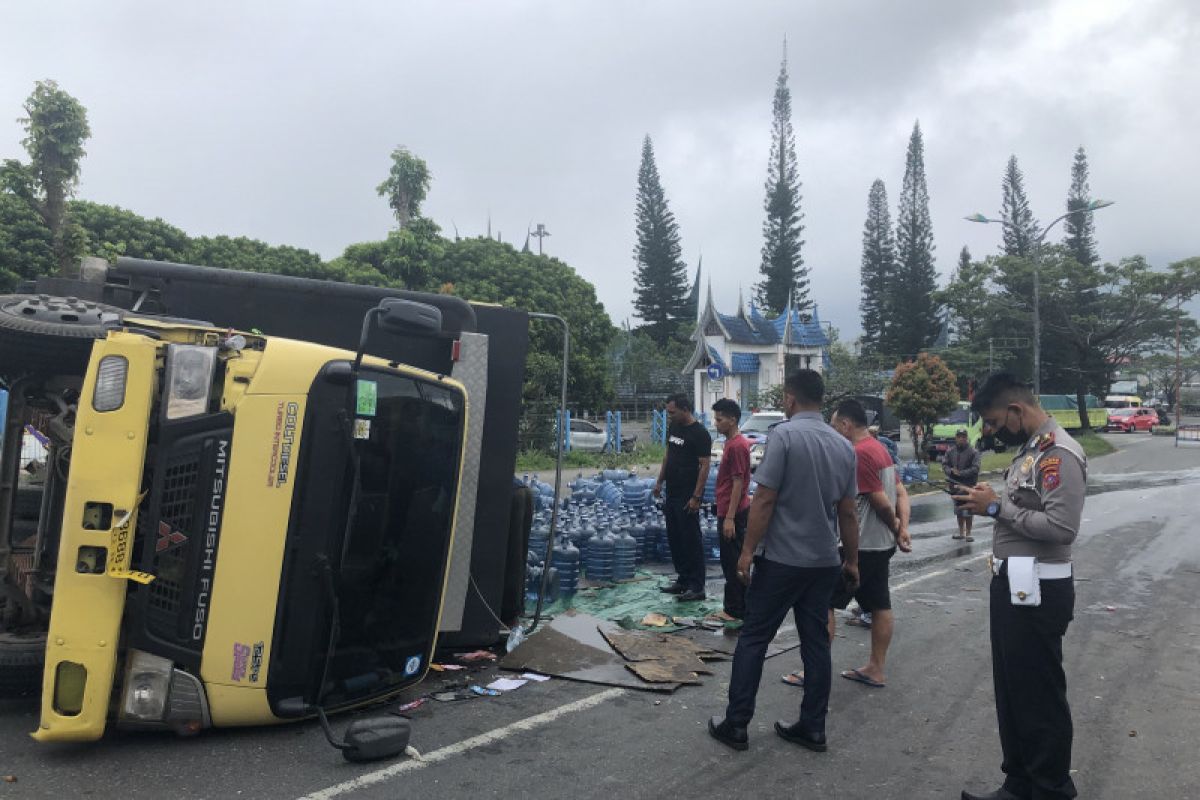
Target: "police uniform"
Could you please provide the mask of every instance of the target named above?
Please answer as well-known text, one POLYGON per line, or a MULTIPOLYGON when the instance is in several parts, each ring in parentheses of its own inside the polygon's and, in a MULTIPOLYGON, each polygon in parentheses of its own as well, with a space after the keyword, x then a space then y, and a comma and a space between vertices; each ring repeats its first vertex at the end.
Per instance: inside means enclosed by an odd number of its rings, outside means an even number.
POLYGON ((1069 773, 1073 730, 1062 660, 1062 638, 1073 616, 1074 596, 1070 548, 1078 533, 1085 496, 1087 463, 1082 449, 1054 419, 1047 420, 1017 454, 1006 473, 1002 496, 987 511, 995 518, 990 599, 990 619, 995 697, 1007 790, 1020 798, 1076 797, 1076 791, 1069 773), (1015 575, 1010 583, 1010 566, 1015 575))

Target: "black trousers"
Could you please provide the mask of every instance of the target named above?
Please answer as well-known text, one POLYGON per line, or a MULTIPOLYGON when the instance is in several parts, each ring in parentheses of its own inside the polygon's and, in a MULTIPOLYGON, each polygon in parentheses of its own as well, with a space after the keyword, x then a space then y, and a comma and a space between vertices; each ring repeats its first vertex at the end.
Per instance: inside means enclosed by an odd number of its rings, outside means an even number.
POLYGON ((805 672, 805 682, 800 710, 800 726, 809 733, 824 733, 831 685, 832 668, 827 623, 831 596, 841 570, 841 566, 821 567, 795 567, 757 557, 751 583, 746 594, 746 612, 734 655, 726 717, 733 725, 746 726, 753 716, 767 648, 789 611, 793 611, 801 642, 801 656, 805 672))
MULTIPOLYGON (((748 509, 734 514, 735 535, 733 540, 725 539, 723 532, 720 535, 720 560, 725 581, 723 609, 729 615, 740 619, 744 617, 746 586, 737 576, 737 564, 744 544, 748 517, 748 509)), ((724 523, 722 519, 719 523, 722 531, 724 523)))
POLYGON ((1074 728, 1066 695, 1066 681, 1062 663, 1062 639, 1073 616, 1074 592, 1073 578, 1040 581, 1041 605, 1034 607, 1012 605, 1007 575, 993 577, 990 589, 990 622, 995 696, 1006 789, 1020 798, 1075 798, 1077 793, 1069 773, 1074 728))
POLYGON ((688 512, 686 506, 689 498, 676 499, 669 496, 664 500, 664 514, 673 565, 677 573, 679 583, 688 591, 705 592, 706 570, 703 548, 703 542, 698 513, 688 512))

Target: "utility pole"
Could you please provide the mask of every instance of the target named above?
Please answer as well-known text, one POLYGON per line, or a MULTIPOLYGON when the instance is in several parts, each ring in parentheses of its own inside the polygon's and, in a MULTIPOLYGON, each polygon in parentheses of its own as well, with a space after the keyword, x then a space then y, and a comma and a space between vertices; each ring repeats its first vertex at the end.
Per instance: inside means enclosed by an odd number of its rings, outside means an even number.
POLYGON ((535 230, 529 235, 536 237, 538 240, 538 253, 540 257, 543 253, 543 239, 551 235, 546 229, 544 223, 538 223, 535 230))
MULTIPOLYGON (((1044 227, 1037 238, 1032 255, 1033 275, 1032 319, 1033 331, 1033 394, 1040 395, 1041 328, 1040 309, 1040 267, 1042 247, 1046 236, 1055 225, 1070 216, 1080 213, 1088 213, 1113 205, 1113 201, 1101 200, 1091 200, 1085 207, 1072 210, 1058 217, 1044 227)), ((989 218, 982 214, 977 213, 963 218, 970 222, 1003 224, 1003 219, 989 218)))
POLYGON ((1176 346, 1176 380, 1175 403, 1176 431, 1178 432, 1181 421, 1182 375, 1181 364, 1181 315, 1182 295, 1177 300, 1176 346))

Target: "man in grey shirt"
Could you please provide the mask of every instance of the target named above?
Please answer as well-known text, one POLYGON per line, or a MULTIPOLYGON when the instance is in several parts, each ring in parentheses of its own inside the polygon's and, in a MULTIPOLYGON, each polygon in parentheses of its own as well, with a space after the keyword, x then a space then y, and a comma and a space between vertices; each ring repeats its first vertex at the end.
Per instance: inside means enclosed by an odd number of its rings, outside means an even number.
POLYGON ((1005 780, 999 791, 981 795, 962 791, 963 800, 1019 800, 1023 798, 1072 798, 1078 795, 1070 774, 1073 725, 1066 694, 1062 639, 1073 616, 1074 601, 1072 547, 1079 530, 1086 491, 1086 459, 1081 447, 1041 408, 1027 385, 1004 372, 990 376, 973 401, 973 409, 983 417, 986 432, 993 431, 1000 442, 1019 449, 1005 476, 1002 494, 981 483, 957 498, 962 507, 994 518, 993 575, 990 591, 990 619, 994 688, 1005 780))
POLYGON ((747 726, 752 717, 767 647, 790 610, 795 614, 806 678, 798 723, 775 722, 775 731, 784 739, 818 752, 826 751, 825 725, 831 681, 830 643, 826 628, 830 597, 843 570, 849 583, 858 583, 858 540, 856 464, 852 446, 823 420, 820 410, 825 388, 819 372, 801 369, 785 380, 783 409, 789 419, 769 432, 765 456, 755 475, 758 486, 750 509, 745 542, 738 565, 738 577, 749 584, 744 621, 734 656, 726 715, 709 719, 709 734, 737 751, 748 748, 747 726), (839 532, 844 556, 838 555, 839 532))

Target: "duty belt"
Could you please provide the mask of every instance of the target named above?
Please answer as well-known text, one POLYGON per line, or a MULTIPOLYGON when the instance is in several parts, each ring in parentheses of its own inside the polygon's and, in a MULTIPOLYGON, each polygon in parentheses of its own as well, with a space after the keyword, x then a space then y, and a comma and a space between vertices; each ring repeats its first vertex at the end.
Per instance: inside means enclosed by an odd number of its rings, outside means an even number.
MULTIPOLYGON (((1050 563, 1040 561, 1036 564, 1038 579, 1057 579, 1070 578, 1073 573, 1071 562, 1061 563, 1050 563)), ((993 575, 1000 576, 1005 559, 997 559, 989 554, 988 560, 993 575)))

